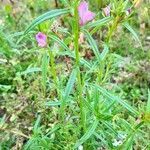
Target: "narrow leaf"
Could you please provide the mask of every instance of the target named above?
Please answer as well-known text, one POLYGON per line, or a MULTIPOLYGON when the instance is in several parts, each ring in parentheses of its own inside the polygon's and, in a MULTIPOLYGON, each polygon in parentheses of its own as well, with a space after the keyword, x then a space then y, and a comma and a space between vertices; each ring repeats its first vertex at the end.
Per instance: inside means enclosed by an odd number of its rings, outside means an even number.
MULTIPOLYGON (((72 52, 71 51, 65 43, 60 39, 56 36, 54 35, 52 35, 48 36, 56 42, 60 44, 60 46, 61 46, 67 51, 63 52, 59 52, 59 55, 64 55, 62 56, 66 55, 70 57, 75 59, 75 54, 72 52)), ((84 65, 88 68, 90 69, 91 68, 91 64, 83 58, 81 58, 80 61, 80 63, 84 65)))
POLYGON ((100 92, 109 99, 113 101, 114 100, 120 104, 129 111, 135 115, 137 115, 138 117, 139 114, 137 110, 136 110, 126 102, 121 99, 120 98, 113 95, 105 89, 104 89, 101 87, 97 85, 94 85, 94 87, 97 87, 100 92))
POLYGON ((31 68, 29 68, 26 70, 22 72, 17 73, 17 75, 25 75, 38 72, 41 72, 41 68, 35 67, 31 68))
POLYGON ((89 129, 90 130, 86 130, 88 131, 81 137, 82 138, 78 140, 74 147, 74 149, 78 148, 78 147, 89 139, 94 133, 97 127, 99 122, 97 121, 99 120, 95 120, 92 125, 89 129))
POLYGON ((87 30, 83 30, 91 47, 97 59, 98 60, 102 59, 101 58, 99 50, 95 41, 93 38, 87 30))
POLYGON ((112 17, 105 17, 105 18, 98 20, 97 21, 88 23, 85 27, 85 28, 89 29, 95 27, 99 27, 104 25, 112 20, 112 17))
POLYGON ((45 102, 47 103, 44 105, 48 106, 52 106, 50 107, 57 106, 61 105, 61 102, 59 101, 51 101, 49 102, 45 102))
POLYGON ((65 96, 64 96, 66 100, 67 98, 71 92, 73 88, 76 78, 77 71, 75 70, 77 69, 74 69, 71 74, 65 89, 65 96))
POLYGON ((29 26, 25 31, 24 33, 26 34, 31 31, 34 27, 45 21, 49 19, 51 19, 58 16, 65 14, 70 12, 70 10, 66 9, 54 9, 56 10, 52 10, 48 12, 47 12, 44 14, 36 18, 29 26))
POLYGON ((39 116, 38 116, 33 129, 34 129, 35 132, 38 128, 40 124, 41 118, 40 114, 39 116))
POLYGON ((136 41, 139 42, 139 43, 141 47, 141 42, 137 34, 131 26, 126 22, 122 24, 125 26, 123 27, 126 27, 131 33, 136 41))
POLYGON ((146 110, 147 113, 150 113, 150 90, 148 90, 148 100, 146 110))
POLYGON ((104 48, 100 56, 102 61, 105 59, 107 54, 108 54, 109 50, 109 49, 108 45, 104 44, 104 48))
POLYGON ((50 35, 49 37, 61 45, 65 50, 70 51, 70 50, 66 44, 60 39, 56 36, 54 35, 50 35))

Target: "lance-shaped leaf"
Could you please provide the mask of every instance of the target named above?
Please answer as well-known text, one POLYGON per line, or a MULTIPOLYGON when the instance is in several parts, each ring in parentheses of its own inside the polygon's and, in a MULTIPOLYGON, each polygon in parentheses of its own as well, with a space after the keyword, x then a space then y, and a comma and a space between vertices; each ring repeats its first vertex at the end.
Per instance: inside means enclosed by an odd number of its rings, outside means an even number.
POLYGON ((128 29, 133 36, 134 38, 140 45, 142 47, 141 41, 140 40, 137 34, 133 28, 126 22, 123 23, 124 27, 126 27, 128 29))
POLYGON ((86 141, 94 134, 99 122, 97 121, 99 120, 95 120, 89 129, 88 131, 87 129, 87 131, 77 142, 74 147, 76 149, 86 141))
POLYGON ((27 34, 29 32, 35 27, 41 23, 49 19, 51 19, 58 16, 69 13, 71 11, 68 9, 54 9, 56 10, 52 10, 48 12, 47 12, 40 16, 35 19, 28 27, 25 31, 24 33, 27 34))
POLYGON ((137 116, 139 115, 139 112, 136 110, 126 102, 123 100, 116 96, 115 96, 109 92, 105 89, 97 85, 93 85, 93 87, 96 87, 107 99, 108 97, 108 99, 113 101, 114 100, 118 103, 120 104, 129 111, 133 114, 137 116))

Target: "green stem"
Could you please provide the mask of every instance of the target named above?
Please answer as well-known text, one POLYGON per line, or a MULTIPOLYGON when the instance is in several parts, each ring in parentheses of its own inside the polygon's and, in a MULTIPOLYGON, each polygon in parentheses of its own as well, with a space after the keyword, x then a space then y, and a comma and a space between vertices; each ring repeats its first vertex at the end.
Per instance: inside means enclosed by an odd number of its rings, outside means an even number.
POLYGON ((103 5, 103 0, 97 0, 97 3, 98 9, 101 9, 103 5))
MULTIPOLYGON (((55 86, 56 92, 57 92, 57 96, 59 100, 62 100, 62 93, 61 95, 60 91, 58 87, 59 87, 59 82, 58 81, 56 69, 55 58, 53 54, 53 51, 49 50, 50 63, 51 67, 51 72, 55 86)), ((59 118, 64 119, 64 110, 63 112, 64 108, 63 104, 62 104, 60 109, 59 118)))
MULTIPOLYGON (((56 71, 55 60, 53 53, 50 49, 49 51, 50 61, 51 67, 51 71, 54 82, 54 83, 57 89, 58 85, 57 75, 56 71)), ((58 94, 58 93, 57 92, 57 94, 58 94)))
POLYGON ((112 26, 110 28, 108 32, 108 33, 107 37, 106 42, 109 43, 114 32, 114 30, 115 32, 119 23, 120 18, 121 17, 117 16, 114 21, 112 26))
POLYGON ((42 71, 42 86, 43 88, 42 87, 43 91, 43 97, 45 100, 46 96, 46 82, 47 78, 48 64, 47 52, 48 51, 44 49, 44 51, 43 51, 41 56, 42 62, 42 67, 41 65, 42 71))
POLYGON ((74 10, 75 21, 74 26, 74 46, 75 50, 76 62, 77 74, 77 78, 78 94, 78 98, 80 106, 81 119, 81 123, 84 131, 86 130, 85 117, 84 109, 83 106, 82 91, 81 73, 80 70, 80 61, 79 46, 79 23, 78 8, 78 2, 76 2, 74 10))
POLYGON ((97 81, 99 85, 101 82, 102 82, 104 69, 104 62, 102 61, 101 60, 100 65, 98 71, 97 81))

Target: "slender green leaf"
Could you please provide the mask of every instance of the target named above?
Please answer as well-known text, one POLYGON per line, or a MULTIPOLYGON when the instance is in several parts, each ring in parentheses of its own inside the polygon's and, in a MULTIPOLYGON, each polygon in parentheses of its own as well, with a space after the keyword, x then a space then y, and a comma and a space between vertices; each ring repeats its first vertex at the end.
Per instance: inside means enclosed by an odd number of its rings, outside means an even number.
POLYGON ((91 47, 98 61, 99 60, 100 62, 101 58, 100 53, 96 43, 95 41, 88 31, 84 29, 85 30, 83 30, 91 47))
POLYGON ((89 29, 90 28, 103 26, 104 25, 112 20, 112 17, 108 16, 110 17, 106 17, 102 19, 98 20, 97 21, 88 23, 85 27, 85 28, 89 29))
POLYGON ((97 87, 100 92, 109 99, 113 101, 114 100, 120 104, 129 111, 135 115, 137 115, 138 117, 139 114, 137 110, 136 110, 126 102, 118 97, 117 97, 113 95, 105 89, 104 89, 101 87, 97 85, 92 85, 95 87, 97 87))
POLYGON ((70 51, 70 50, 66 44, 60 39, 56 36, 54 35, 50 35, 49 37, 61 45, 65 50, 70 51))
POLYGON ((130 149, 133 144, 133 140, 135 135, 139 130, 141 127, 142 125, 143 127, 144 122, 143 121, 138 124, 134 126, 136 127, 133 127, 131 131, 129 131, 128 136, 127 136, 125 141, 123 143, 119 148, 120 149, 124 149, 124 147, 128 149, 130 149))
POLYGON ((47 101, 45 105, 48 106, 52 106, 50 107, 57 106, 61 105, 61 102, 59 101, 49 101, 48 103, 47 101))
POLYGON ((146 110, 147 113, 150 113, 150 90, 148 90, 148 100, 146 110))
MULTIPOLYGON (((72 58, 75 59, 75 54, 73 52, 69 51, 64 51, 66 52, 59 52, 59 55, 62 56, 67 56, 72 58)), ((91 69, 92 65, 87 61, 85 59, 81 58, 80 61, 81 64, 86 66, 87 68, 91 69)))
POLYGON ((56 10, 52 10, 48 12, 47 12, 44 14, 36 18, 28 27, 25 31, 24 33, 27 34, 29 32, 35 27, 41 23, 49 19, 51 19, 58 16, 71 12, 70 11, 69 9, 54 9, 56 10))
MULTIPOLYGON (((56 36, 52 35, 50 35, 50 38, 59 43, 66 51, 64 52, 59 52, 59 55, 66 55, 70 57, 75 59, 75 54, 72 52, 70 50, 66 44, 56 36)), ((86 66, 86 67, 91 68, 91 64, 87 61, 85 59, 81 58, 80 61, 80 63, 86 66)))
POLYGON ((105 59, 107 54, 108 54, 109 50, 109 48, 107 44, 104 44, 104 48, 101 54, 100 55, 102 61, 105 59))
POLYGON ((82 138, 78 140, 74 147, 76 149, 77 148, 90 138, 94 133, 97 127, 99 122, 97 121, 99 120, 95 120, 92 125, 89 129, 90 130, 86 130, 88 131, 81 137, 82 138))
POLYGON ((33 129, 35 132, 37 130, 40 124, 41 118, 40 114, 39 116, 38 116, 33 129))
POLYGON ((118 135, 117 131, 113 128, 111 124, 105 121, 104 121, 101 123, 105 126, 113 133, 117 136, 118 136, 118 135))
POLYGON ((126 22, 123 23, 124 27, 125 27, 130 31, 136 41, 138 41, 141 47, 141 42, 137 34, 131 26, 126 22))
POLYGON ((11 85, 4 85, 0 84, 0 90, 3 91, 7 91, 11 89, 11 85))
POLYGON ((17 73, 17 75, 26 75, 32 73, 41 72, 41 68, 35 67, 31 68, 29 68, 26 70, 22 72, 17 73))
POLYGON ((97 138, 101 140, 101 141, 104 145, 108 145, 106 140, 99 134, 95 132, 94 134, 96 137, 97 138))
POLYGON ((74 69, 71 74, 65 89, 65 93, 64 96, 66 100, 67 98, 71 92, 73 88, 76 78, 77 71, 75 70, 77 69, 74 69))
POLYGON ((69 5, 69 1, 67 0, 60 0, 64 5, 68 6, 69 5))

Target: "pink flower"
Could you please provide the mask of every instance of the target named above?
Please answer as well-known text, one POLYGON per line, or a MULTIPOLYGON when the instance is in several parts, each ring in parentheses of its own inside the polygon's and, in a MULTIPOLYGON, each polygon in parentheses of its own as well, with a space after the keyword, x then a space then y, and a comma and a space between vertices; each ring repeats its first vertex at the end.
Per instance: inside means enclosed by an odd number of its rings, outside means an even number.
POLYGON ((111 9, 109 4, 107 7, 103 8, 103 12, 105 16, 110 16, 111 9))
POLYGON ((92 12, 88 10, 88 3, 86 1, 82 1, 84 2, 81 2, 78 8, 78 9, 80 20, 79 22, 81 26, 85 25, 86 23, 93 20, 95 16, 96 15, 92 12))
POLYGON ((37 34, 36 35, 36 41, 38 42, 38 46, 41 47, 45 47, 47 44, 47 37, 44 33, 40 32, 37 34))

